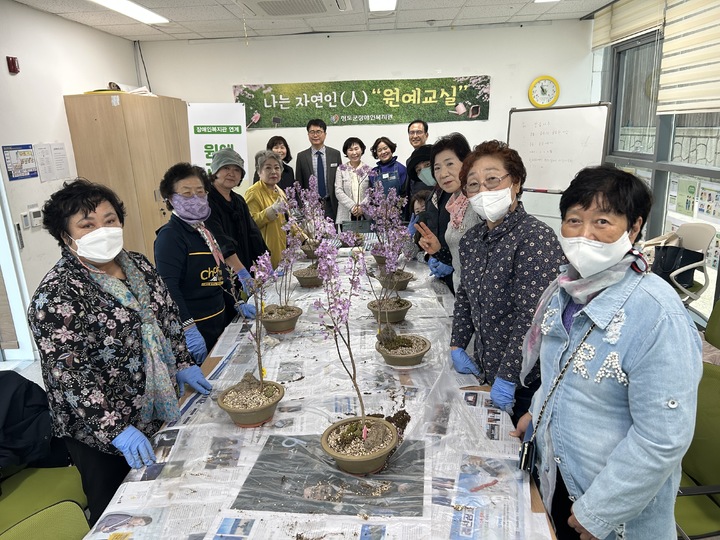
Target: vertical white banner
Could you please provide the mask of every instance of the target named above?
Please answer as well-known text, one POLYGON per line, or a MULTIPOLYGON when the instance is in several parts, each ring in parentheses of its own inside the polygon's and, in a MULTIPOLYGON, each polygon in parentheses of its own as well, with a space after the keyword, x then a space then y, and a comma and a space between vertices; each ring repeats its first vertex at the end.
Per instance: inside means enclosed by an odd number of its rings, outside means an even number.
POLYGON ((191 159, 193 164, 204 167, 210 175, 211 159, 215 152, 223 148, 231 148, 241 155, 245 162, 246 174, 248 170, 248 161, 247 140, 245 122, 245 105, 240 103, 189 103, 188 107, 191 159))

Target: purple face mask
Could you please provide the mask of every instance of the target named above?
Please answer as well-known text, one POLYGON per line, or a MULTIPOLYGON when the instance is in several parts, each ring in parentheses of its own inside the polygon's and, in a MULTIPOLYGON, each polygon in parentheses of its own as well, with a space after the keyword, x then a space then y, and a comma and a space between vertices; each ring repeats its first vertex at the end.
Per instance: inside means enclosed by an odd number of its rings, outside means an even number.
POLYGON ((173 207, 174 212, 183 220, 190 223, 195 223, 206 220, 210 215, 211 211, 207 197, 201 197, 197 195, 190 197, 185 197, 178 194, 173 194, 170 200, 173 207))

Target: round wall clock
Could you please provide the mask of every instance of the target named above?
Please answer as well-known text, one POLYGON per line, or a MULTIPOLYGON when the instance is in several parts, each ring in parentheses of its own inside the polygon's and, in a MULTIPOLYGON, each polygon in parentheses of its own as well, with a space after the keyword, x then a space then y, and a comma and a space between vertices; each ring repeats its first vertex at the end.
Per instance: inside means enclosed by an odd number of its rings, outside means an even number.
POLYGON ((558 100, 560 92, 559 84, 555 78, 547 75, 543 75, 536 78, 531 84, 528 91, 528 97, 533 106, 540 108, 550 107, 558 100))

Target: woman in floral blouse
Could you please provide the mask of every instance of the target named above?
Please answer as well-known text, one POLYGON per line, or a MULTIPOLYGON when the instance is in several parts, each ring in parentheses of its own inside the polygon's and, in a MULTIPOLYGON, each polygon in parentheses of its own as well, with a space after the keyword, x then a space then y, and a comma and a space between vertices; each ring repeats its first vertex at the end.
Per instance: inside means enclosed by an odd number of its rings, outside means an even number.
POLYGON ((540 384, 538 367, 524 380, 529 387, 521 387, 519 377, 522 364, 522 340, 530 326, 536 305, 542 293, 559 272, 559 267, 565 260, 556 235, 551 228, 526 212, 519 198, 526 178, 526 170, 518 153, 500 141, 486 141, 476 147, 464 160, 460 174, 461 186, 472 208, 482 221, 467 231, 460 241, 459 255, 461 268, 460 285, 456 295, 451 343, 451 355, 456 371, 466 373, 474 373, 492 384, 491 397, 495 405, 509 413, 515 423, 529 409, 531 397, 540 384), (475 356, 471 359, 465 351, 474 333, 475 356))
POLYGON ((61 258, 43 279, 30 302, 28 320, 40 353, 42 371, 48 394, 55 436, 64 438, 71 456, 80 473, 89 505, 91 526, 97 521, 129 470, 154 463, 155 457, 149 440, 164 422, 179 418, 178 398, 187 384, 206 395, 211 388, 187 351, 177 308, 159 275, 143 255, 123 250, 124 206, 113 191, 104 186, 78 179, 54 193, 44 206, 43 225, 62 247, 61 258))

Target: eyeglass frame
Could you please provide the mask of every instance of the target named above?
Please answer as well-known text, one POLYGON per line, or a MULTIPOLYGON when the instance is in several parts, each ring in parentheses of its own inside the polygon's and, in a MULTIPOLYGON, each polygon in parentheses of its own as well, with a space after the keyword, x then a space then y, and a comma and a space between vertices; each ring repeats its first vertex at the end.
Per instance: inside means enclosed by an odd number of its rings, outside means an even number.
POLYGON ((308 130, 308 134, 311 135, 320 135, 325 133, 325 130, 319 129, 310 129, 312 130, 308 130))
POLYGON ((506 173, 506 174, 498 177, 496 176, 492 176, 483 180, 478 180, 478 191, 468 192, 467 188, 468 184, 467 179, 463 186, 462 190, 465 195, 474 195, 480 192, 481 190, 480 188, 484 186, 488 191, 492 191, 498 188, 507 177, 512 175, 510 173, 506 173), (492 188, 487 185, 487 181, 497 179, 497 184, 492 188))

